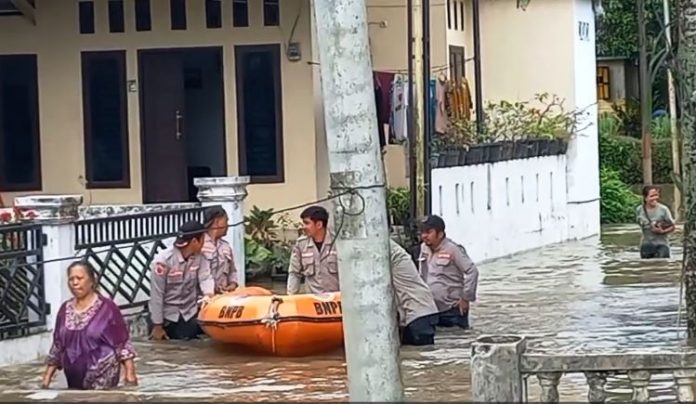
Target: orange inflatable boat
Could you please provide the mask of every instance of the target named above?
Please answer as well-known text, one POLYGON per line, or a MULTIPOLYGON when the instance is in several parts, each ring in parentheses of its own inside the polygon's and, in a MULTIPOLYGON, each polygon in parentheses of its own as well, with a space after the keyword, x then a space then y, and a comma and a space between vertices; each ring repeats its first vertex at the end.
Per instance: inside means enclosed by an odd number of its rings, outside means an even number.
POLYGON ((266 289, 255 287, 237 289, 235 292, 215 296, 201 308, 198 318, 203 331, 214 340, 246 348, 264 354, 280 356, 304 356, 322 353, 340 348, 343 344, 342 310, 339 292, 320 295, 307 294, 288 296, 274 295, 266 289))

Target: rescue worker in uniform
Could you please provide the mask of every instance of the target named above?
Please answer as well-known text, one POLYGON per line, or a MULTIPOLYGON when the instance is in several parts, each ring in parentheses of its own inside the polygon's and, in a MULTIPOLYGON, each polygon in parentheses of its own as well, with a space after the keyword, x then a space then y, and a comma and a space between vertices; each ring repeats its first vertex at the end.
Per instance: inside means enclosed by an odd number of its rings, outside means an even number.
POLYGON ((467 254, 464 248, 446 237, 444 220, 438 216, 433 215, 426 218, 420 226, 422 244, 419 259, 419 263, 421 275, 429 285, 439 312, 439 319, 438 326, 445 327, 459 326, 464 329, 469 327, 468 317, 470 308, 470 303, 476 300, 476 295, 478 279, 478 270, 476 266, 467 254))
POLYGON ((394 241, 390 239, 390 261, 392 280, 402 338, 402 345, 434 345, 435 327, 438 322, 438 310, 429 287, 421 277, 409 253, 394 241))
POLYGON ((227 233, 229 227, 227 214, 223 208, 219 206, 214 206, 205 210, 204 215, 204 225, 207 230, 204 236, 204 240, 202 249, 202 253, 209 263, 210 270, 215 283, 215 293, 221 293, 234 291, 238 286, 237 275, 237 271, 234 264, 233 253, 230 244, 223 238, 227 233))
POLYGON ((336 251, 331 236, 327 230, 329 215, 326 209, 320 206, 310 206, 299 215, 303 223, 305 235, 297 240, 292 250, 288 272, 287 291, 288 295, 301 293, 301 284, 303 277, 308 293, 317 294, 340 291, 339 282, 336 251))
POLYGON ((173 246, 164 250, 156 256, 151 265, 151 293, 149 305, 151 328, 150 338, 154 340, 175 339, 194 339, 203 333, 197 321, 197 315, 199 310, 198 303, 200 296, 211 297, 214 292, 214 281, 211 274, 208 261, 201 253, 205 231, 203 225, 195 221, 190 221, 181 226, 173 246))

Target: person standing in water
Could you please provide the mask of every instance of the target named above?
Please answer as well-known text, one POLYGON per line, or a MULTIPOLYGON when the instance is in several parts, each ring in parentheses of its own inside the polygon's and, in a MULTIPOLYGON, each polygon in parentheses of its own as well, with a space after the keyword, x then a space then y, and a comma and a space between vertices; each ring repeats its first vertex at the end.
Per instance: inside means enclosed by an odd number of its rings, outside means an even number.
POLYGON ((665 258, 670 258, 670 248, 667 236, 675 230, 675 222, 668 207, 659 202, 660 196, 660 189, 652 185, 648 185, 643 187, 642 191, 643 201, 636 209, 636 217, 642 231, 642 235, 640 247, 640 255, 642 259, 665 258))

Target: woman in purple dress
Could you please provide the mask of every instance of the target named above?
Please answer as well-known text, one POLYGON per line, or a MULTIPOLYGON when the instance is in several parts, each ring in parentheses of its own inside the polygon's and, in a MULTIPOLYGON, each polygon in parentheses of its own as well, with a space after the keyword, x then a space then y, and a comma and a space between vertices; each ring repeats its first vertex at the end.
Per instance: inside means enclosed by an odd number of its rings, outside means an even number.
POLYGON ((137 381, 134 362, 135 352, 130 342, 128 329, 119 309, 112 300, 101 296, 97 291, 96 271, 92 265, 87 262, 77 261, 68 266, 68 281, 70 290, 74 298, 63 303, 57 315, 53 344, 46 361, 47 365, 43 379, 42 387, 47 389, 57 370, 62 369, 65 374, 69 388, 86 390, 115 388, 119 384, 121 365, 125 370, 125 384, 136 385, 137 381))

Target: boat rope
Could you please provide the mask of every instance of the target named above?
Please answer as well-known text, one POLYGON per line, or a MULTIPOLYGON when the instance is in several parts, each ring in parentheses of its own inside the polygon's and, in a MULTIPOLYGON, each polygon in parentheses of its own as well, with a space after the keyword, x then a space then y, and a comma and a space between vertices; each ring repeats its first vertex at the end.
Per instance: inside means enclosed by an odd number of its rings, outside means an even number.
POLYGON ((271 336, 272 352, 277 353, 276 344, 276 335, 279 317, 278 308, 281 303, 283 303, 283 299, 277 296, 273 296, 268 311, 267 316, 260 321, 267 326, 266 327, 272 329, 271 336))

